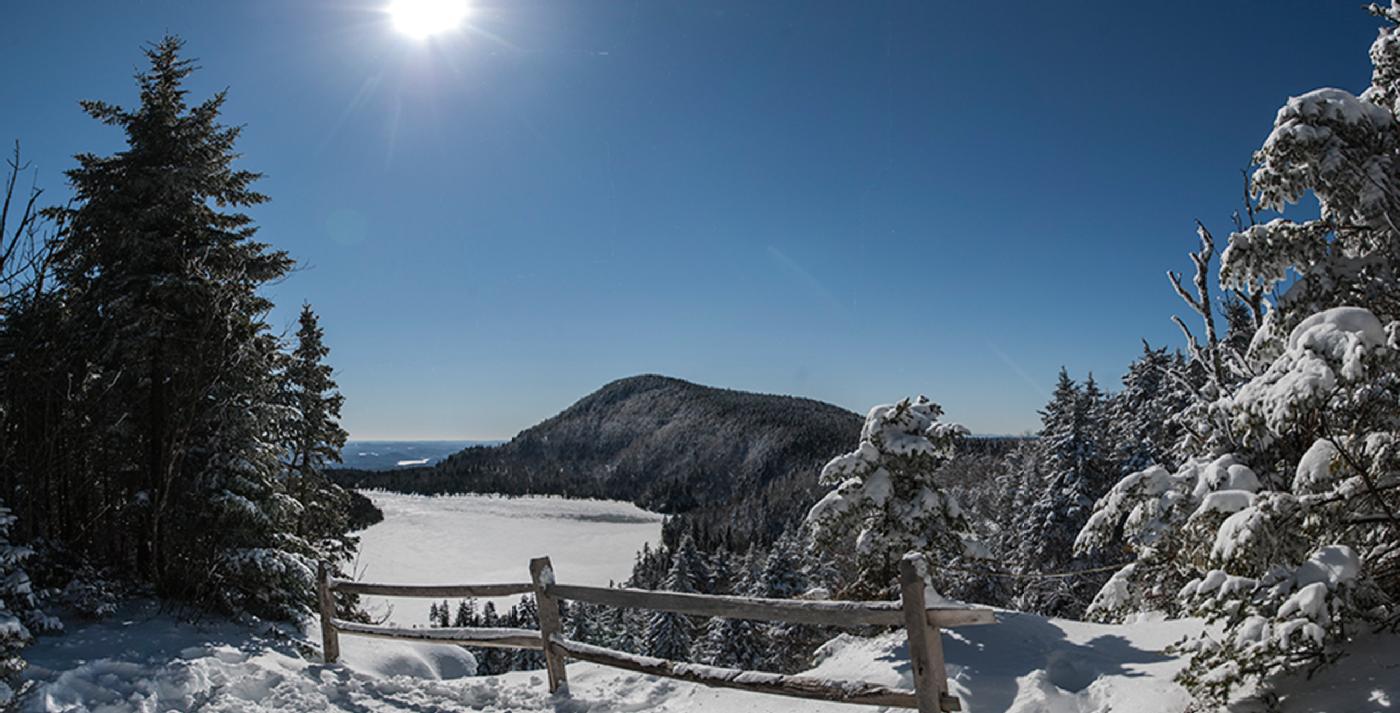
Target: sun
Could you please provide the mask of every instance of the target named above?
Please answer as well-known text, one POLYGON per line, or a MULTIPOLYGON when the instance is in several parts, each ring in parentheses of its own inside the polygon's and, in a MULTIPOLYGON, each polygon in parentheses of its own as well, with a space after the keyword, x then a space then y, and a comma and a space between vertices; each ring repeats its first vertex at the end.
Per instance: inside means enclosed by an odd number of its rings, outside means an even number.
POLYGON ((457 29, 468 14, 468 0, 392 0, 388 6, 387 10, 396 29, 405 34, 416 39, 423 39, 433 35, 457 29))

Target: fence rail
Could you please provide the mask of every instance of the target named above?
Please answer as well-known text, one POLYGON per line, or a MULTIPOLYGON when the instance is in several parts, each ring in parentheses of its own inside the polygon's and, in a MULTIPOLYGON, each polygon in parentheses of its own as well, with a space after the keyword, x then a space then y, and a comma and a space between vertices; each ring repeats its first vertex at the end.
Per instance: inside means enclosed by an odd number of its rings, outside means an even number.
POLYGON ((706 685, 801 698, 918 709, 922 713, 960 710, 960 701, 948 692, 940 628, 995 623, 991 609, 927 607, 924 597, 924 584, 913 557, 901 562, 901 602, 853 601, 815 601, 682 593, 563 584, 557 583, 548 557, 530 561, 531 582, 453 585, 408 585, 359 582, 329 577, 324 565, 318 573, 324 660, 332 664, 339 659, 339 634, 445 644, 543 650, 551 693, 567 683, 566 660, 573 659, 706 685), (561 599, 624 608, 644 609, 698 616, 748 619, 834 627, 901 626, 907 630, 915 690, 892 689, 875 683, 722 668, 641 656, 569 640, 562 635, 561 599), (541 629, 463 628, 408 628, 365 624, 335 619, 334 592, 407 597, 490 597, 535 593, 541 629))

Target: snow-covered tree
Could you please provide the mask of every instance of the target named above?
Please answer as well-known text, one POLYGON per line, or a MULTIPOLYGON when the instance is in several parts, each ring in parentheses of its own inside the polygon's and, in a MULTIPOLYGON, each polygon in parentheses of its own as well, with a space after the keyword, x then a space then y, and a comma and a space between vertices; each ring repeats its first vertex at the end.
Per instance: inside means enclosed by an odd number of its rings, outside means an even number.
POLYGON ((349 494, 328 479, 325 469, 328 464, 341 462, 340 452, 348 435, 339 422, 343 397, 339 392, 329 364, 324 362, 330 351, 324 344, 324 331, 310 305, 304 304, 300 313, 296 341, 282 374, 283 387, 288 408, 286 422, 282 425, 287 456, 287 489, 301 506, 296 521, 296 533, 310 545, 315 556, 338 569, 353 553, 358 540, 349 533, 349 494))
MULTIPOLYGON (((749 620, 719 617, 713 617, 707 623, 704 637, 696 642, 695 659, 701 662, 718 666, 748 670, 760 670, 765 660, 765 648, 763 644, 763 624, 749 620)), ((744 596, 757 596, 760 590, 753 573, 756 568, 754 550, 750 549, 737 568, 737 575, 731 588, 731 593, 744 596)))
POLYGON ((9 537, 16 518, 7 507, 0 505, 0 707, 8 707, 14 703, 18 684, 18 674, 27 666, 20 653, 32 642, 34 634, 61 629, 59 622, 42 611, 32 589, 32 585, 23 564, 33 553, 29 548, 13 543, 9 537))
POLYGON ((1224 705, 1243 695, 1268 701, 1272 682, 1293 672, 1306 671, 1345 654, 1351 637, 1369 623, 1394 626, 1400 619, 1400 404, 1400 152, 1400 106, 1400 8, 1399 4, 1371 9, 1390 23, 1370 48, 1374 67, 1371 88, 1358 97, 1340 89, 1319 89, 1291 99, 1279 110, 1273 130, 1256 155, 1252 186, 1261 210, 1278 210, 1310 193, 1318 201, 1318 217, 1299 221, 1281 218, 1239 227, 1223 254, 1219 280, 1229 289, 1265 296, 1258 330, 1218 388, 1201 390, 1179 418, 1190 437, 1183 440, 1182 466, 1174 472, 1157 464, 1130 474, 1100 500, 1077 545, 1086 551, 1118 539, 1138 554, 1138 561, 1116 574, 1099 593, 1092 610, 1108 617, 1145 606, 1211 617, 1219 628, 1181 646, 1192 658, 1179 679, 1208 703, 1224 705))
POLYGON ((1095 563, 1075 558, 1072 547, 1076 535, 1088 519, 1095 502, 1111 482, 1111 464, 1105 452, 1107 439, 1104 415, 1104 397, 1091 376, 1081 388, 1061 369, 1057 386, 1042 414, 1043 427, 1037 446, 1040 451, 1038 461, 1044 473, 1044 486, 1020 524, 1019 549, 1012 561, 1021 572, 1031 576, 1015 600, 1020 609, 1064 616, 1077 616, 1087 606, 1099 584, 1092 576, 1057 576, 1066 572, 1089 568, 1095 563), (1050 577, 1034 577, 1037 572, 1058 575, 1050 577))
MULTIPOLYGON (((693 640, 692 624, 688 616, 672 612, 658 611, 651 614, 647 622, 644 650, 647 655, 672 660, 685 660, 691 651, 693 640)), ((703 578, 702 568, 703 559, 695 549, 691 537, 688 533, 683 535, 672 557, 672 563, 663 583, 663 588, 668 591, 687 593, 694 593, 703 578)))
POLYGON ((938 405, 922 396, 872 408, 867 416, 857 450, 830 460, 821 471, 819 483, 834 488, 811 509, 807 517, 817 550, 840 562, 847 562, 855 571, 844 592, 853 596, 887 596, 897 591, 898 563, 907 551, 926 552, 934 561, 950 562, 983 553, 955 501, 936 484, 933 474, 951 457, 956 440, 967 432, 964 427, 939 421, 942 411, 938 405))
POLYGON ((477 626, 478 618, 476 603, 475 599, 468 598, 460 601, 452 620, 452 627, 463 628, 477 626))
MULTIPOLYGON (((795 528, 776 540, 765 560, 754 590, 760 597, 789 599, 801 597, 809 588, 804 551, 801 540, 805 538, 800 528, 795 528)), ((777 622, 764 625, 762 669, 777 671, 795 671, 805 668, 813 650, 824 640, 818 628, 806 625, 777 622)))
MULTIPOLYGON (((1184 372, 1186 365, 1179 354, 1169 354, 1165 348, 1154 349, 1144 341, 1142 355, 1131 363, 1122 380, 1123 388, 1109 398, 1104 412, 1111 448, 1109 456, 1117 478, 1158 463, 1170 464, 1173 459, 1173 451, 1180 438, 1180 427, 1174 419, 1188 403, 1190 395, 1175 379, 1175 375, 1184 372)), ((1240 301, 1231 303, 1244 306, 1240 301)))
POLYGON ((55 255, 55 277, 64 305, 62 330, 83 335, 60 366, 75 389, 71 408, 82 425, 63 445, 89 460, 78 466, 84 498, 73 502, 86 511, 71 515, 106 536, 78 542, 85 554, 153 584, 160 594, 230 609, 288 618, 308 608, 313 590, 307 543, 294 535, 297 503, 283 491, 276 372, 283 356, 264 319, 272 304, 258 292, 261 286, 286 274, 291 259, 255 239, 256 226, 241 210, 267 200, 252 188, 259 175, 236 167, 238 128, 219 124, 225 94, 191 106, 184 84, 194 67, 170 36, 147 50, 149 68, 138 76, 140 102, 133 110, 95 100, 82 105, 91 116, 125 132, 125 147, 111 156, 80 154, 68 175, 75 200, 51 213, 65 224, 63 239, 55 255))

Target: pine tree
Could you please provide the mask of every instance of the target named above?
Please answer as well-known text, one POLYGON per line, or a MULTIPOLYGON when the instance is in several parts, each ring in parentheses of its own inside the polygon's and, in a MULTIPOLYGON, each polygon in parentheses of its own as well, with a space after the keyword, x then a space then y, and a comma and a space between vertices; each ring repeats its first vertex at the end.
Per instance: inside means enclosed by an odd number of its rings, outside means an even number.
POLYGON ((776 541, 765 559, 757 584, 756 594, 761 597, 789 599, 799 597, 806 589, 806 584, 802 569, 801 555, 797 544, 792 537, 785 535, 776 541))
MULTIPOLYGON (((1083 387, 1076 384, 1062 367, 1051 401, 1042 412, 1043 427, 1039 439, 1040 461, 1046 470, 1046 486, 1033 503, 1020 531, 1020 550, 1015 561, 1022 572, 1056 574, 1088 567, 1089 563, 1074 558, 1073 543, 1090 516, 1094 503, 1109 488, 1111 472, 1103 447, 1106 440, 1103 395, 1090 375, 1083 387)), ((1016 600, 1018 608, 1054 615, 1077 616, 1087 607, 1103 578, 1055 576, 1030 578, 1016 600)))
MULTIPOLYGON (((658 611, 651 614, 647 622, 644 651, 647 655, 665 659, 685 661, 692 646, 692 623, 687 616, 671 612, 658 611)), ((690 534, 686 533, 682 538, 672 558, 672 563, 663 583, 663 588, 668 591, 687 593, 696 593, 700 567, 703 561, 695 549, 690 534)))
POLYGON ((332 376, 332 368, 324 362, 330 351, 323 343, 324 333, 311 306, 304 303, 300 315, 295 347, 282 374, 288 409, 288 421, 283 427, 286 443, 289 490, 302 507, 295 532, 313 546, 315 555, 338 569, 353 553, 358 540, 350 534, 348 493, 330 481, 325 472, 326 464, 339 462, 348 433, 338 424, 343 399, 332 376))
POLYGON ((92 455, 95 485, 87 502, 93 529, 110 535, 84 544, 101 561, 124 562, 163 595, 283 618, 307 609, 313 580, 306 543, 290 534, 297 507, 281 490, 276 371, 282 355, 263 318, 271 305, 257 289, 287 273, 292 261, 256 240, 252 219, 236 210, 266 201, 252 186, 259 175, 234 167, 239 129, 218 124, 225 93, 190 107, 183 84, 194 66, 180 57, 181 41, 169 36, 146 52, 150 68, 138 76, 141 103, 134 111, 94 100, 82 104, 91 117, 125 131, 127 148, 111 156, 78 155, 78 167, 68 173, 75 201, 55 213, 67 226, 54 266, 72 321, 64 329, 83 334, 74 383, 101 383, 102 389, 83 394, 84 433, 71 446, 92 455))
POLYGON ((452 622, 452 626, 458 628, 465 628, 477 626, 477 618, 476 601, 473 599, 465 599, 460 601, 452 622))
MULTIPOLYGON (((539 630, 538 608, 533 595, 525 595, 509 610, 506 621, 508 627, 539 630)), ((544 661, 542 652, 522 649, 515 649, 509 651, 509 661, 508 670, 529 670, 544 668, 544 661)))
POLYGON ((20 652, 32 642, 34 634, 62 629, 57 620, 47 615, 40 609, 24 566, 25 561, 34 553, 28 548, 14 544, 9 537, 16 518, 8 509, 0 504, 0 707, 14 704, 19 673, 27 666, 20 652))
POLYGON ((982 554, 955 500, 942 491, 933 478, 937 471, 952 456, 955 440, 967 432, 963 427, 940 422, 941 408, 923 396, 873 408, 865 421, 858 450, 831 460, 821 471, 820 482, 833 489, 811 509, 807 517, 817 551, 852 570, 842 594, 858 598, 869 598, 891 595, 897 590, 897 565, 906 552, 923 551, 936 561, 951 563, 982 554))
POLYGON ((566 638, 576 641, 592 644, 602 644, 603 635, 600 629, 601 622, 600 607, 583 602, 568 602, 561 606, 561 610, 566 638))
POLYGON ((1190 395, 1173 380, 1173 372, 1183 366, 1178 355, 1169 354, 1165 348, 1153 349, 1144 341, 1142 355, 1132 363, 1123 378, 1123 389, 1110 398, 1107 407, 1107 419, 1112 450, 1111 457, 1118 476, 1137 471, 1154 464, 1160 464, 1169 468, 1175 466, 1173 450, 1180 437, 1180 427, 1175 418, 1187 404, 1190 395))
MULTIPOLYGON (((1179 645, 1191 658, 1178 678, 1203 705, 1241 709, 1277 701, 1273 686, 1288 676, 1309 674, 1347 653, 1357 632, 1400 622, 1400 490, 1393 487, 1400 468, 1400 309, 1400 120, 1400 4, 1369 8, 1388 22, 1371 48, 1372 86, 1359 97, 1331 87, 1292 97, 1277 113, 1273 130, 1255 155, 1250 226, 1239 225, 1221 258, 1219 281, 1252 304, 1248 321, 1236 314, 1224 349, 1187 340, 1191 366, 1208 374, 1178 418, 1184 431, 1175 472, 1157 464, 1125 476, 1102 498, 1076 543, 1085 552, 1122 540, 1138 558, 1110 578, 1094 600, 1094 610, 1113 617, 1147 606, 1212 620, 1212 629, 1179 645), (1256 221, 1253 212, 1278 211, 1310 194, 1316 200, 1317 216, 1256 221)), ((1210 327, 1204 263, 1214 241, 1201 226, 1197 297, 1184 296, 1210 327)))
MULTIPOLYGON (((707 622, 704 638, 696 641, 695 660, 717 666, 747 670, 760 670, 765 660, 762 625, 758 622, 742 619, 714 617, 707 622)), ((756 596, 760 590, 754 574, 755 570, 755 550, 751 548, 742 560, 730 590, 732 594, 744 596, 756 596)))
MULTIPOLYGON (((487 648, 475 653, 478 660, 479 674, 484 675, 496 675, 511 670, 512 661, 508 650, 497 648, 487 648)), ((503 625, 494 602, 487 600, 482 607, 481 626, 487 628, 497 628, 503 625)))
MULTIPOLYGON (((768 555, 755 588, 757 597, 791 599, 801 596, 806 590, 807 581, 804 575, 802 558, 795 531, 778 538, 768 555)), ((801 668, 819 641, 819 631, 814 627, 784 623, 774 623, 764 626, 761 668, 774 671, 788 671, 801 668)))

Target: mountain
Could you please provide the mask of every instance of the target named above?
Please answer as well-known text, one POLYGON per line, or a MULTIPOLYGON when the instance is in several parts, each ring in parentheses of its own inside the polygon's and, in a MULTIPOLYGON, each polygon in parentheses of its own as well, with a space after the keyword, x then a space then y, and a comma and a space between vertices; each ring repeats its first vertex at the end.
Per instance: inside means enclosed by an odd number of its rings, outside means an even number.
MULTIPOLYGON (((659 375, 642 375, 614 381, 504 444, 466 448, 429 467, 401 467, 389 471, 339 470, 334 477, 345 486, 427 494, 461 493, 542 494, 626 500, 653 511, 679 515, 666 523, 665 541, 673 545, 682 530, 691 532, 703 551, 720 545, 738 550, 755 541, 765 545, 804 515, 827 490, 816 482, 821 467, 833 457, 856 448, 863 419, 853 412, 817 400, 713 388, 659 375)), ((957 455, 938 475, 941 482, 965 498, 986 497, 1001 457, 1023 439, 1002 437, 966 438, 957 455)))
POLYGON ((709 387, 658 375, 642 375, 611 382, 554 416, 496 447, 469 447, 432 466, 380 472, 341 470, 336 479, 349 486, 431 494, 470 492, 513 494, 552 494, 627 500, 654 511, 673 513, 703 510, 725 511, 726 528, 740 530, 742 539, 780 530, 782 524, 801 514, 816 498, 816 474, 827 460, 856 446, 862 421, 859 415, 830 404, 803 398, 752 393, 709 387))

